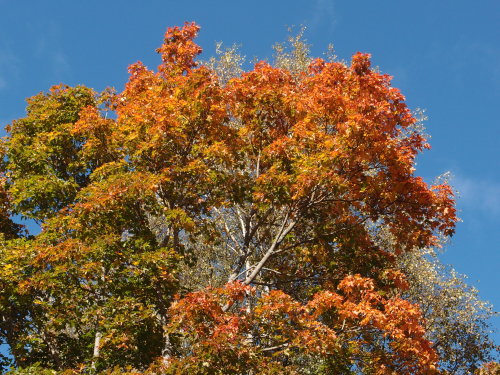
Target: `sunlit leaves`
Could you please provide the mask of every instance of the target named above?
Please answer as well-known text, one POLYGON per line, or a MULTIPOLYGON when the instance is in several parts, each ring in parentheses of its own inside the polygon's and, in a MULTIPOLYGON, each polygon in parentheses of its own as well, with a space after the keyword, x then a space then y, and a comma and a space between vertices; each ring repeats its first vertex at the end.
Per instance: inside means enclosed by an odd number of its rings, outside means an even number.
POLYGON ((138 62, 129 67, 130 76, 122 93, 108 90, 99 95, 84 87, 57 86, 28 100, 28 116, 12 123, 2 149, 0 208, 4 238, 1 250, 1 336, 10 344, 17 366, 31 366, 40 361, 46 368, 183 374, 315 374, 360 372, 378 374, 435 372, 438 359, 426 335, 420 307, 401 297, 410 282, 397 267, 396 260, 410 250, 438 244, 438 237, 452 235, 456 219, 452 190, 446 183, 431 187, 413 173, 415 156, 428 146, 400 92, 390 85, 390 78, 371 69, 369 54, 355 54, 350 65, 310 58, 301 37, 292 40, 291 53, 278 46, 276 63, 258 62, 249 72, 241 72, 241 56, 233 49, 205 66, 196 60, 202 49, 193 41, 200 28, 192 22, 168 29, 159 51, 162 61, 156 72, 138 62), (39 221, 43 230, 38 236, 15 239, 20 230, 8 219, 13 212, 39 221), (383 230, 392 241, 390 247, 378 240, 383 230))
POLYGON ((398 297, 387 299, 375 291, 373 280, 354 275, 346 277, 339 285, 339 292, 322 291, 316 294, 306 304, 302 304, 280 290, 274 290, 258 298, 255 308, 250 311, 244 308, 243 296, 256 293, 241 284, 231 284, 225 289, 211 289, 189 294, 172 306, 170 310, 172 317, 170 328, 188 350, 177 360, 186 364, 206 361, 213 356, 209 363, 210 368, 225 368, 211 361, 229 363, 235 356, 245 356, 244 365, 254 367, 262 366, 272 358, 279 359, 281 363, 289 363, 289 370, 293 372, 298 357, 316 362, 314 366, 349 348, 352 354, 351 361, 360 361, 359 365, 365 370, 380 374, 387 373, 385 369, 397 372, 436 373, 436 355, 425 338, 419 308, 398 297), (240 299, 230 312, 224 313, 221 308, 227 297, 240 299), (386 340, 386 347, 376 340, 386 340), (368 363, 377 363, 374 367, 368 363))
POLYGON ((41 220, 51 216, 58 210, 71 203, 79 189, 88 183, 88 168, 79 155, 84 139, 73 134, 72 130, 74 125, 79 119, 79 112, 88 105, 95 105, 95 95, 93 91, 83 86, 73 88, 61 85, 52 87, 48 94, 41 93, 28 99, 27 116, 10 124, 7 128, 9 134, 6 140, 7 173, 10 183, 10 191, 13 199, 15 212, 29 218, 41 220))

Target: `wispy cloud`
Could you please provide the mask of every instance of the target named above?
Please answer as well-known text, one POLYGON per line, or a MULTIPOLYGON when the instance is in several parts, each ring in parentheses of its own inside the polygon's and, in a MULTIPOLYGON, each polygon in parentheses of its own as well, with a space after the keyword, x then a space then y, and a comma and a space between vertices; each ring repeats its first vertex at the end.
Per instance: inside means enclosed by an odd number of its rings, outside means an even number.
POLYGON ((491 181, 472 178, 461 176, 455 176, 451 182, 452 184, 458 192, 458 196, 457 200, 458 206, 468 210, 473 210, 482 212, 482 213, 495 216, 500 215, 500 183, 495 181, 491 181))
POLYGON ((0 90, 3 90, 9 87, 9 82, 8 78, 16 75, 18 70, 17 65, 17 59, 15 56, 7 46, 2 46, 0 49, 0 90))
POLYGON ((465 35, 456 39, 453 43, 447 43, 435 41, 429 44, 425 59, 437 65, 447 67, 441 71, 451 82, 454 86, 460 89, 466 89, 474 81, 474 85, 479 80, 484 83, 494 85, 495 90, 497 90, 500 82, 500 65, 496 63, 500 58, 500 48, 490 40, 478 40, 465 35))
POLYGON ((54 73, 57 77, 64 76, 70 71, 70 65, 65 54, 62 51, 58 51, 53 54, 52 59, 52 66, 54 73))
POLYGON ((313 13, 310 22, 309 26, 313 29, 317 28, 320 26, 324 26, 331 31, 336 23, 335 13, 334 0, 317 0, 314 2, 313 13))
POLYGON ((62 49, 60 41, 61 35, 60 28, 53 22, 51 22, 46 25, 47 32, 39 37, 40 38, 36 41, 35 50, 35 54, 36 58, 45 60, 49 64, 53 74, 60 81, 70 73, 70 65, 67 56, 62 49))

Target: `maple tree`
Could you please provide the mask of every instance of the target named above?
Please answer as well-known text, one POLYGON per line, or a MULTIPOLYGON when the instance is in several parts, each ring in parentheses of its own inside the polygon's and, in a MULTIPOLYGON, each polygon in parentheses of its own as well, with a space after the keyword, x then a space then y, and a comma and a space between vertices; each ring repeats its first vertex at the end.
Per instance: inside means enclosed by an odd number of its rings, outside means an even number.
POLYGON ((199 26, 188 22, 181 28, 168 28, 163 45, 158 49, 163 61, 155 72, 138 63, 129 66, 130 78, 121 94, 109 89, 99 94, 88 88, 59 85, 28 100, 27 116, 10 124, 1 149, 3 155, 0 198, 2 240, 0 244, 1 321, 0 336, 9 345, 17 368, 50 369, 68 372, 208 374, 438 373, 439 356, 428 336, 420 305, 406 295, 411 280, 398 262, 406 253, 439 245, 441 236, 452 236, 456 219, 452 189, 446 182, 430 186, 413 173, 415 156, 428 146, 400 91, 390 86, 390 77, 372 70, 368 54, 356 53, 349 64, 310 58, 297 38, 292 56, 279 47, 275 66, 263 61, 243 73, 236 50, 230 48, 221 61, 197 62, 201 48, 193 42, 199 26), (35 236, 26 235, 10 218, 11 213, 39 221, 43 231, 35 236))

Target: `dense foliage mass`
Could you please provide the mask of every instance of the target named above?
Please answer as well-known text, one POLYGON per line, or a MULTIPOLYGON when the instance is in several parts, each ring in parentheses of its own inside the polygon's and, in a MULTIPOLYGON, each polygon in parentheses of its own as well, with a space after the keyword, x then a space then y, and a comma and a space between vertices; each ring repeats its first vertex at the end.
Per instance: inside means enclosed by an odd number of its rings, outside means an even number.
MULTIPOLYGON (((469 314, 472 329, 449 338, 451 319, 432 296, 439 290, 462 290, 475 305, 478 297, 463 284, 448 285, 424 252, 453 234, 456 217, 452 190, 446 182, 430 186, 413 173, 415 156, 428 146, 401 93, 390 85, 390 77, 372 70, 368 54, 355 53, 350 64, 309 58, 306 44, 293 38, 291 51, 278 44, 275 65, 260 61, 248 72, 241 71, 241 58, 233 47, 205 64, 195 61, 202 49, 193 42, 199 28, 194 23, 169 29, 159 52, 163 60, 156 73, 138 62, 129 68, 130 78, 121 94, 108 89, 100 95, 85 87, 56 86, 29 99, 26 117, 12 122, 1 145, 0 194, 0 337, 10 348, 16 373, 127 373, 202 374, 426 374, 467 372, 486 359, 492 346, 484 329, 483 304, 469 314), (13 214, 38 221, 43 230, 33 237, 11 220, 13 214), (434 279, 418 279, 425 269, 434 279)), ((456 313, 467 306, 468 300, 457 306, 456 313)), ((465 324, 458 315, 454 322, 465 324)))

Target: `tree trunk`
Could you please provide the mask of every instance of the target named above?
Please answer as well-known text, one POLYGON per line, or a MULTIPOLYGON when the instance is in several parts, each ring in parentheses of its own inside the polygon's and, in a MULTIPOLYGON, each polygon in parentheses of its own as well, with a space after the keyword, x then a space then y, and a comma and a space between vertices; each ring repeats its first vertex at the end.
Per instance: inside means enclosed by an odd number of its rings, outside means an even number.
POLYGON ((168 365, 169 362, 172 355, 172 344, 170 340, 170 336, 169 334, 165 329, 163 333, 164 345, 161 355, 162 355, 162 361, 164 365, 168 365))
POLYGON ((97 331, 95 337, 93 353, 93 358, 91 366, 91 371, 94 375, 96 372, 96 366, 98 359, 99 361, 100 353, 100 342, 102 338, 102 333, 101 331, 97 331))

